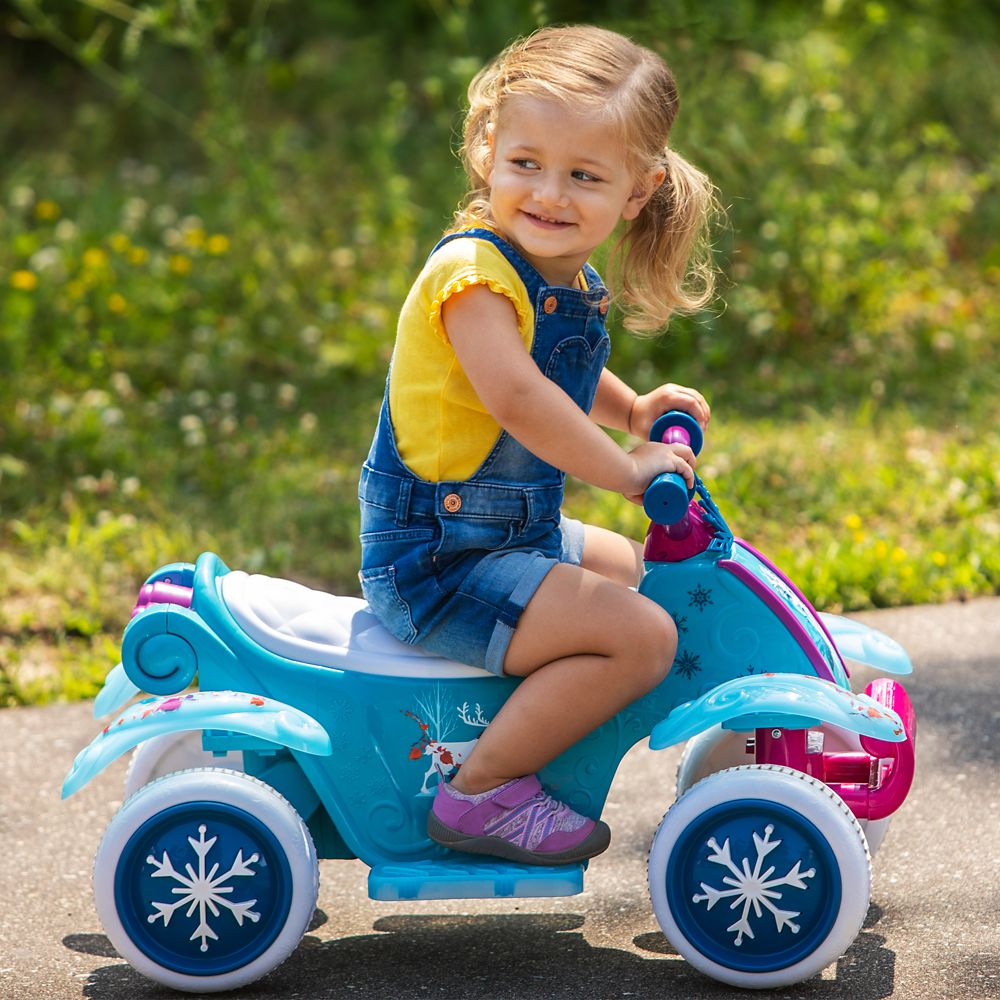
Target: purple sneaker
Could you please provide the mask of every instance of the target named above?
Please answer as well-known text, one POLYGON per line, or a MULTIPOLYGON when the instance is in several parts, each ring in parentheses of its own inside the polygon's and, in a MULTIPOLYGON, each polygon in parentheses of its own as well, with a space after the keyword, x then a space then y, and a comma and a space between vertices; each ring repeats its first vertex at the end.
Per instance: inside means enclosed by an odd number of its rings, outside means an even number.
POLYGON ((435 842, 455 850, 495 856, 518 863, 534 865, 559 865, 582 861, 603 852, 610 844, 610 828, 604 823, 586 818, 546 794, 536 776, 529 774, 477 795, 465 795, 444 783, 440 784, 428 818, 428 834, 435 842))

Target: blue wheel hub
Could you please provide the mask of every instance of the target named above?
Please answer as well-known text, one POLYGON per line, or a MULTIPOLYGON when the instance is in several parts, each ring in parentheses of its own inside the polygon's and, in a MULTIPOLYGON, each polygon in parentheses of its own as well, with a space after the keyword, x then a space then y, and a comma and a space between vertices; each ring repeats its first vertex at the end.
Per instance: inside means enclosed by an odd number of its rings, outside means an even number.
POLYGON ((219 975, 243 967, 268 950, 287 920, 292 898, 292 874, 284 851, 272 832, 251 813, 225 803, 194 801, 163 809, 140 826, 125 845, 116 868, 114 892, 119 919, 132 942, 153 961, 178 973, 200 976, 219 975))
POLYGON ((769 800, 745 799, 723 803, 705 811, 689 824, 675 842, 666 870, 668 904, 682 935, 707 958, 724 967, 743 972, 770 972, 786 968, 809 956, 827 938, 840 910, 843 889, 839 865, 825 835, 810 821, 796 811, 769 800))

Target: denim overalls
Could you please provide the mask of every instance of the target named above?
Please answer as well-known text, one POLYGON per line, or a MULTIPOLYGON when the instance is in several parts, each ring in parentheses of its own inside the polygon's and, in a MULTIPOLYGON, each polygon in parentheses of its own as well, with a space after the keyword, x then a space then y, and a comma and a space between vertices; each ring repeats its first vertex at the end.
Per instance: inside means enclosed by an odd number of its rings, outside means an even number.
MULTIPOLYGON (((548 571, 560 561, 579 562, 582 551, 582 527, 574 522, 577 537, 568 545, 561 510, 565 474, 530 453, 504 430, 478 470, 468 480, 433 482, 416 477, 399 456, 390 420, 388 382, 374 439, 360 478, 362 568, 360 576, 365 597, 384 626, 401 641, 418 645, 427 652, 502 673, 503 659, 521 613, 548 571)), ((585 412, 589 412, 611 348, 604 321, 609 295, 596 272, 585 264, 586 290, 547 285, 539 273, 512 246, 488 229, 474 229, 444 237, 431 253, 455 238, 474 238, 491 241, 515 268, 533 303, 536 323, 530 354, 543 373, 562 388, 585 412)))

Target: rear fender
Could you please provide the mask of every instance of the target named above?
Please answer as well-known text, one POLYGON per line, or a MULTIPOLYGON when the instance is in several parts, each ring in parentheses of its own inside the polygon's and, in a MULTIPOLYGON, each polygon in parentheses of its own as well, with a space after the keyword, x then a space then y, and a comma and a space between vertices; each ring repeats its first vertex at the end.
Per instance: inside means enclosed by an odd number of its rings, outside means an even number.
POLYGON ((889 742, 901 742, 907 738, 903 723, 896 711, 865 694, 854 693, 831 682, 810 675, 794 674, 760 674, 736 678, 719 685, 699 698, 679 705, 664 719, 653 727, 649 740, 651 749, 661 749, 684 741, 717 724, 731 730, 750 731, 760 728, 809 728, 825 723, 868 737, 889 742))
POLYGON ((249 693, 229 691, 203 691, 164 697, 146 699, 131 706, 114 720, 85 748, 78 754, 63 784, 62 797, 66 798, 81 788, 113 761, 145 740, 167 733, 191 730, 223 730, 252 736, 289 749, 322 756, 333 752, 328 733, 314 718, 298 709, 278 701, 249 693))

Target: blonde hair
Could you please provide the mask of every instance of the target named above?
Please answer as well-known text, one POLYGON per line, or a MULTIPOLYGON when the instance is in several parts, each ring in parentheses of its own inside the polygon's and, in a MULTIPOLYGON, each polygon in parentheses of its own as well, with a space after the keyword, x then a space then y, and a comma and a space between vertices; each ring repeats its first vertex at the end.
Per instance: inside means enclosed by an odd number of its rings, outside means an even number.
POLYGON ((680 103, 673 75, 658 55, 615 32, 589 26, 544 28, 513 43, 474 77, 468 89, 469 106, 465 119, 461 153, 470 187, 454 216, 451 232, 491 222, 489 178, 492 154, 488 136, 506 100, 517 95, 554 98, 576 108, 592 109, 620 129, 632 174, 643 178, 663 167, 666 177, 636 218, 627 224, 611 255, 612 284, 620 288, 626 327, 634 331, 653 331, 665 325, 674 311, 694 311, 705 305, 713 296, 715 271, 711 263, 706 224, 717 208, 713 186, 707 176, 666 145, 680 103))

